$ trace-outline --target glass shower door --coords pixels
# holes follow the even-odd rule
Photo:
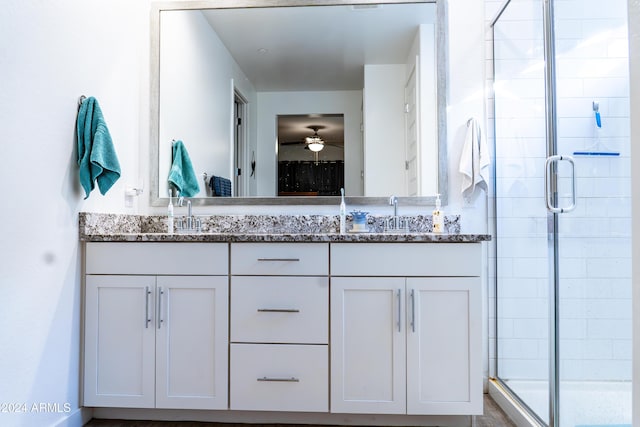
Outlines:
[[[584,2],[568,0],[511,0],[494,26],[496,194],[496,376],[543,422],[554,427],[631,427],[631,225],[628,46],[626,0],[611,0],[603,7],[586,7]]]
[[[544,170],[546,150],[544,41],[542,1],[511,1],[494,27],[496,199],[496,281],[497,375],[525,405],[543,421],[548,423],[550,393],[549,374],[549,325],[550,303],[549,284],[552,276],[549,267],[548,228],[548,214],[545,207]]]
[[[608,0],[605,7],[585,7],[571,1],[554,1],[553,19],[556,80],[557,154],[572,156],[575,163],[577,204],[573,212],[558,214],[557,242],[558,282],[558,410],[559,426],[631,426],[631,226],[629,89],[627,16],[625,0]],[[560,197],[566,197],[570,191],[570,171],[559,168]]]

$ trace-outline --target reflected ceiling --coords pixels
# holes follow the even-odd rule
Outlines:
[[[231,9],[210,9],[202,12],[253,85],[257,91],[298,91],[363,90],[363,64],[391,64],[404,62],[420,23],[435,21],[435,9],[432,4],[424,4],[416,14],[416,4],[396,4],[392,5],[347,5],[343,6]]]

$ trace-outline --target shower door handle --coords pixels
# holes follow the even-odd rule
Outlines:
[[[545,200],[547,208],[550,212],[557,213],[566,213],[576,209],[576,186],[575,163],[572,157],[564,155],[554,155],[547,158],[545,164],[544,180],[545,188]],[[567,206],[554,206],[552,200],[552,178],[557,182],[557,174],[552,176],[552,165],[553,165],[561,161],[567,161],[571,166],[571,204]],[[557,183],[556,185],[556,192],[557,190]]]

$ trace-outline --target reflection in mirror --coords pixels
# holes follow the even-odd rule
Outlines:
[[[344,117],[340,114],[314,114],[310,115],[279,115],[277,119],[278,141],[278,196],[340,196],[340,189],[344,187]]]
[[[369,4],[355,0],[355,5],[332,5],[330,0],[313,2],[314,6],[304,6],[304,0],[278,0],[275,7],[262,7],[256,0],[240,0],[229,7],[211,1],[211,8],[201,8],[208,3],[185,1],[154,4],[152,16],[151,129],[151,203],[156,206],[164,204],[171,158],[170,140],[181,139],[188,149],[197,177],[218,176],[232,181],[232,198],[212,197],[204,180],[197,204],[314,204],[335,203],[335,190],[308,190],[317,196],[291,197],[290,187],[281,188],[280,163],[285,152],[279,132],[279,119],[291,116],[312,116],[328,112],[341,117],[343,129],[342,141],[343,183],[348,196],[363,196],[362,203],[391,195],[411,196],[415,203],[430,203],[438,191],[446,201],[446,159],[444,78],[446,68],[444,50],[444,1],[432,2]],[[327,131],[309,122],[306,126],[307,136]],[[318,162],[330,153],[328,144],[318,154]]]

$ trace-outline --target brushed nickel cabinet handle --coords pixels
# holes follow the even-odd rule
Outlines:
[[[163,289],[161,288],[162,287],[158,288],[158,299],[157,320],[157,328],[160,330],[163,322],[162,313],[162,297],[164,293]]]
[[[272,377],[266,377],[266,376],[261,378],[257,378],[257,381],[262,382],[299,382],[301,381],[297,378],[293,377],[288,378]]]
[[[298,309],[272,309],[264,308],[260,308],[256,310],[259,312],[274,313],[298,313],[301,311]]]
[[[416,332],[416,326],[415,322],[416,322],[415,301],[415,290],[412,289],[410,294],[411,302],[411,307],[412,315],[411,322],[412,332]]]
[[[401,289],[399,289],[397,290],[398,310],[398,315],[397,322],[398,332],[401,332]]]
[[[258,258],[257,260],[260,262],[298,262],[301,260],[298,258]]]
[[[145,289],[145,328],[148,328],[149,324],[151,320],[149,316],[149,300],[151,292],[148,286],[146,286]]]

